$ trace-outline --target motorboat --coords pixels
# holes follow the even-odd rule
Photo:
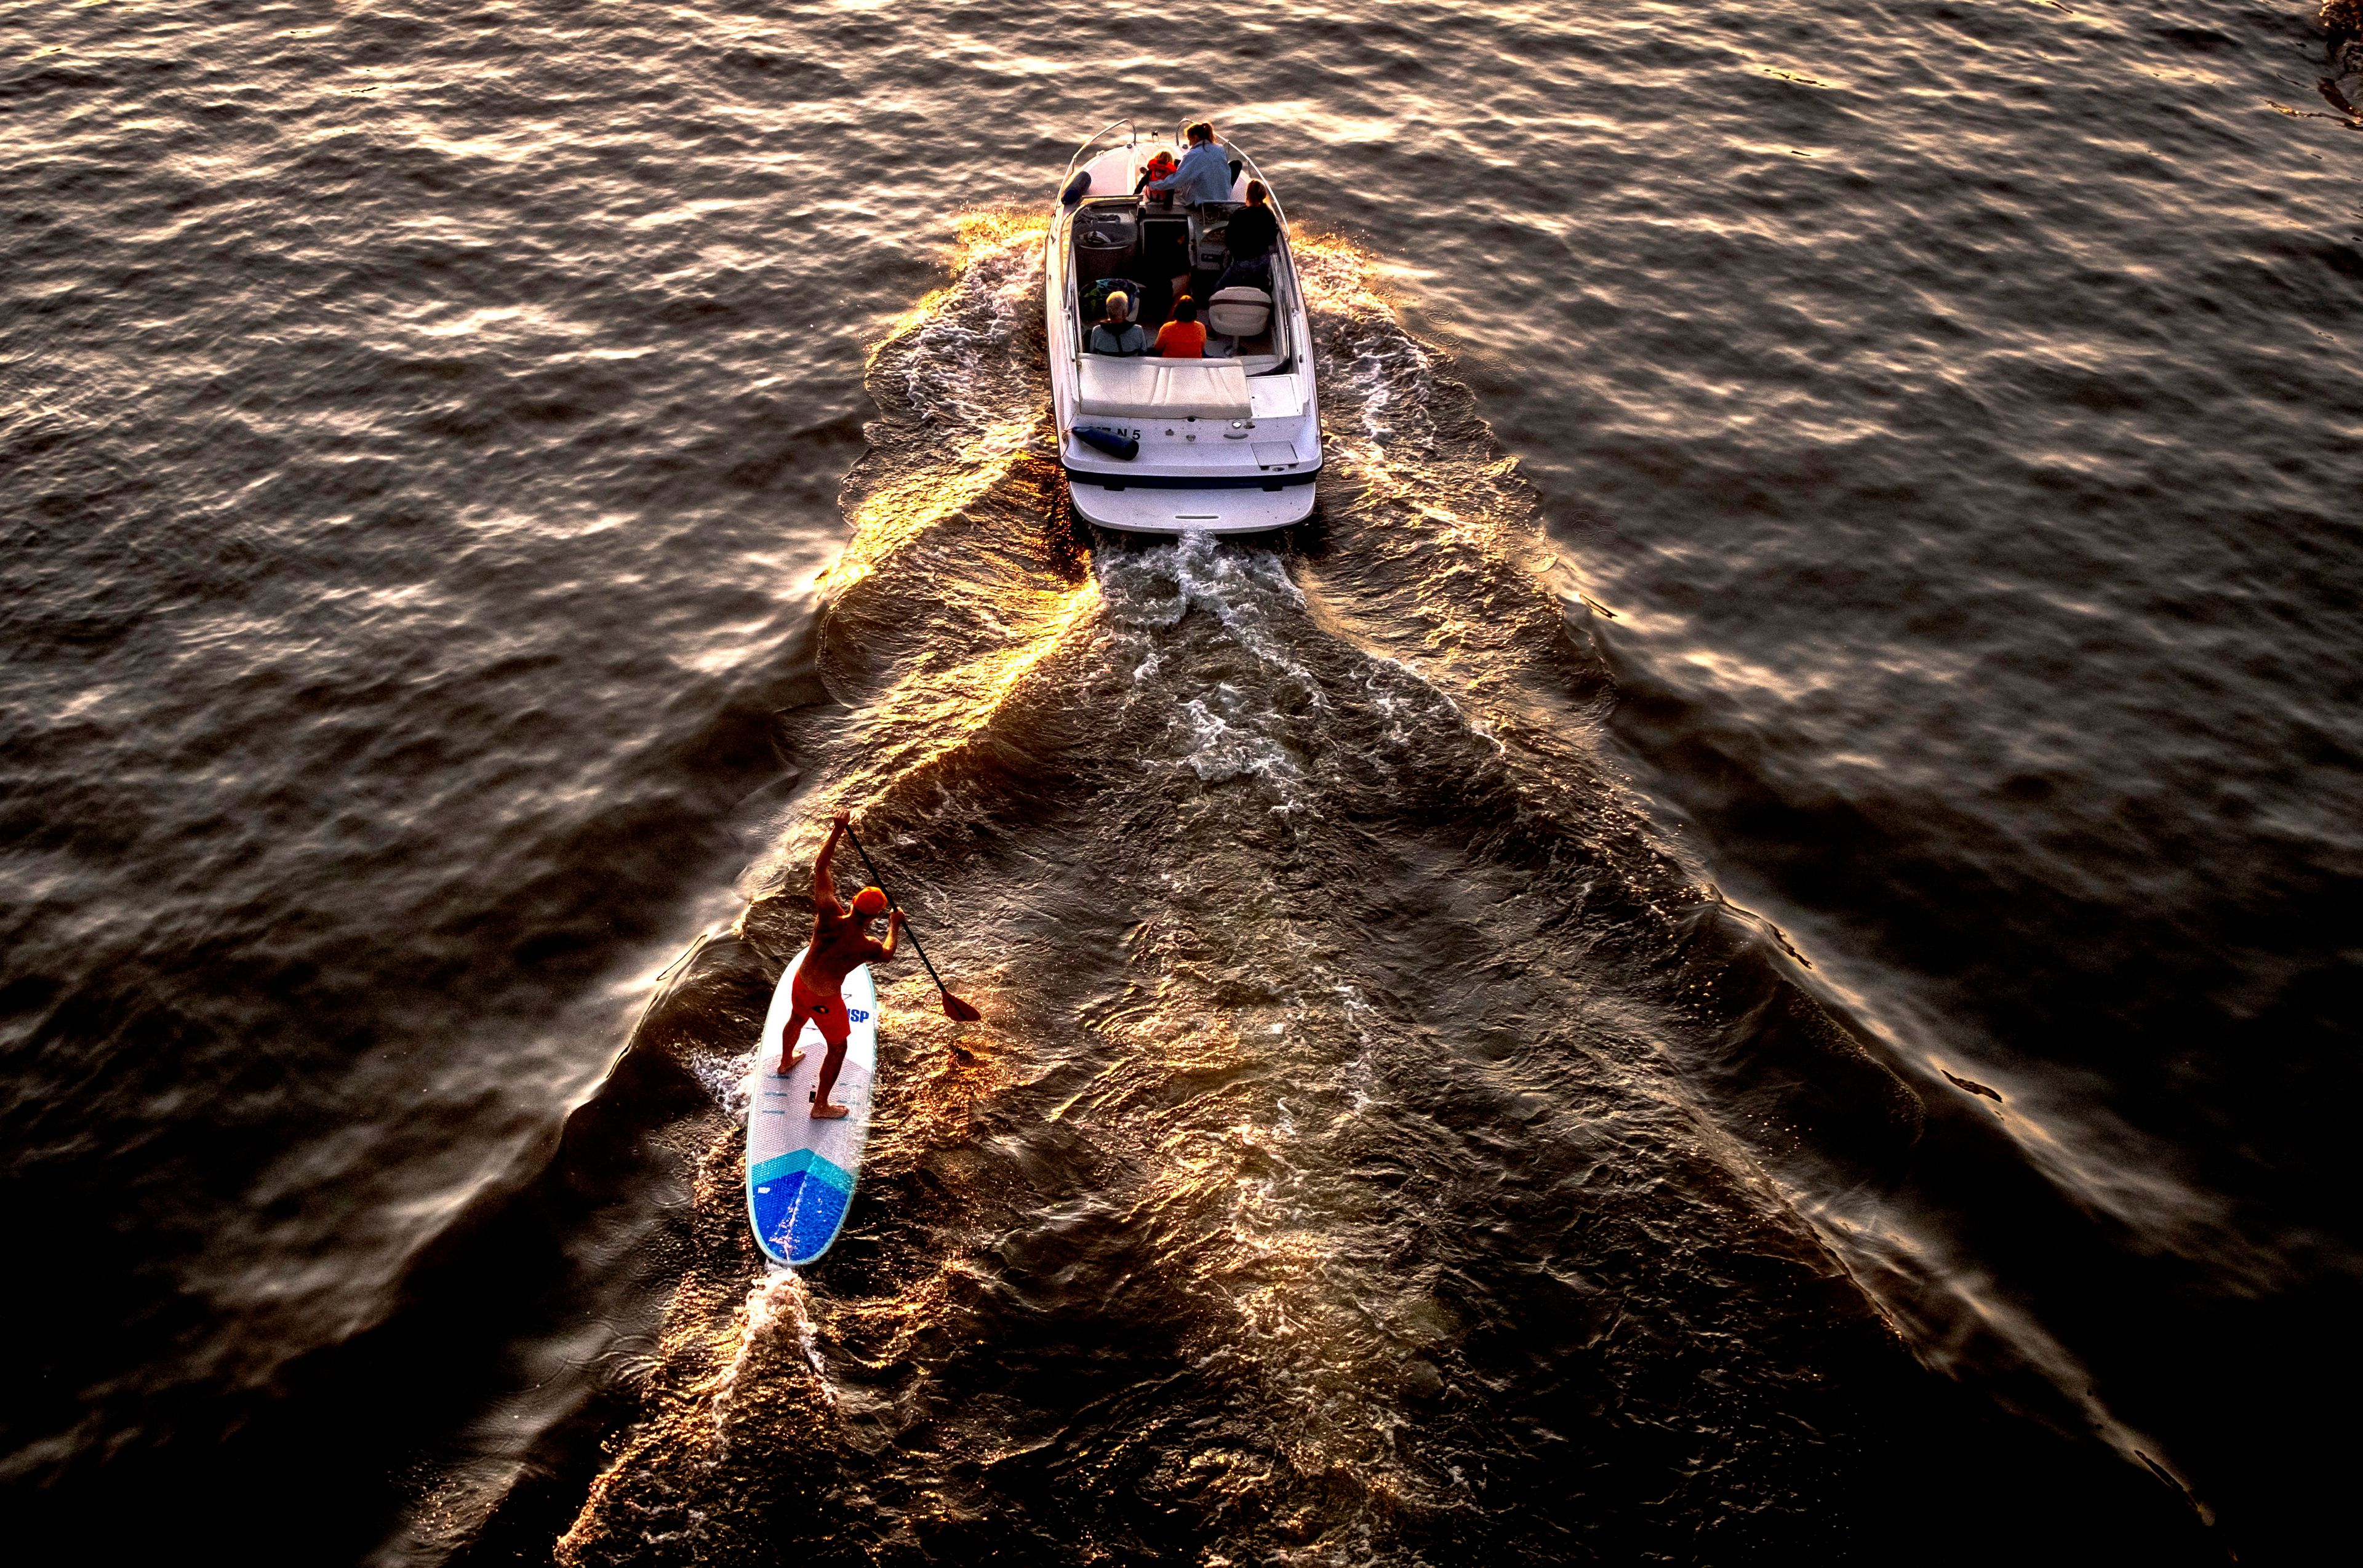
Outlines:
[[[1224,230],[1259,172],[1245,154],[1224,143],[1233,180],[1227,201],[1191,204],[1141,190],[1145,170],[1161,151],[1178,161],[1186,150],[1182,138],[1144,135],[1127,119],[1105,128],[1083,143],[1067,167],[1046,241],[1044,295],[1053,404],[1060,462],[1075,515],[1104,528],[1153,534],[1244,533],[1285,528],[1310,516],[1322,463],[1311,334],[1279,197],[1268,196],[1280,228],[1265,287],[1238,284],[1217,289],[1227,266]],[[1208,338],[1204,360],[1123,357],[1088,351],[1090,328],[1104,317],[1107,295],[1120,290],[1134,302],[1135,317],[1152,339],[1181,292],[1196,300]]]

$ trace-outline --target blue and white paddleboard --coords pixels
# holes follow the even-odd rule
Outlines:
[[[877,1059],[877,1004],[869,966],[854,969],[840,989],[849,1025],[849,1048],[832,1097],[849,1110],[843,1119],[815,1120],[809,1115],[826,1046],[816,1028],[808,1024],[802,1038],[805,1059],[784,1078],[774,1074],[783,1054],[782,1030],[793,1010],[792,987],[809,949],[791,964],[779,982],[765,1021],[749,1086],[747,1166],[749,1211],[755,1237],[768,1257],[778,1262],[798,1266],[820,1259],[836,1239],[849,1210],[868,1135]]]

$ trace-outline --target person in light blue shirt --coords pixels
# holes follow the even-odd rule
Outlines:
[[[1166,195],[1190,204],[1227,201],[1235,180],[1228,160],[1215,141],[1212,123],[1202,121],[1190,125],[1185,130],[1190,145],[1177,170],[1171,174],[1149,181],[1145,188],[1150,194]]]

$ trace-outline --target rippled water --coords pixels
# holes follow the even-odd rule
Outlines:
[[[2324,1434],[2356,1390],[2357,1186],[2338,1157],[2355,1091],[2358,781],[2353,335],[2363,310],[2356,57],[2299,9],[1336,7],[1189,20],[1049,6],[625,8],[554,4],[343,12],[166,5],[0,10],[8,259],[0,386],[6,505],[5,1167],[20,1230],[0,1485],[63,1559],[195,1540],[302,1562],[1182,1562],[2318,1560],[2352,1447]],[[1282,539],[1209,546],[1079,537],[1047,440],[1036,216],[1074,142],[1109,118],[1206,110],[1257,156],[1301,229],[1334,463],[1315,522]],[[815,823],[857,804],[938,958],[989,1018],[955,1032],[908,973],[890,980],[879,1130],[847,1237],[804,1278],[766,1274],[743,1229],[736,1084],[800,923]]]

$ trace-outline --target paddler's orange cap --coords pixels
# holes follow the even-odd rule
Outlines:
[[[866,918],[874,918],[886,913],[890,906],[888,898],[880,887],[869,886],[860,890],[854,898],[852,907],[856,914]]]

